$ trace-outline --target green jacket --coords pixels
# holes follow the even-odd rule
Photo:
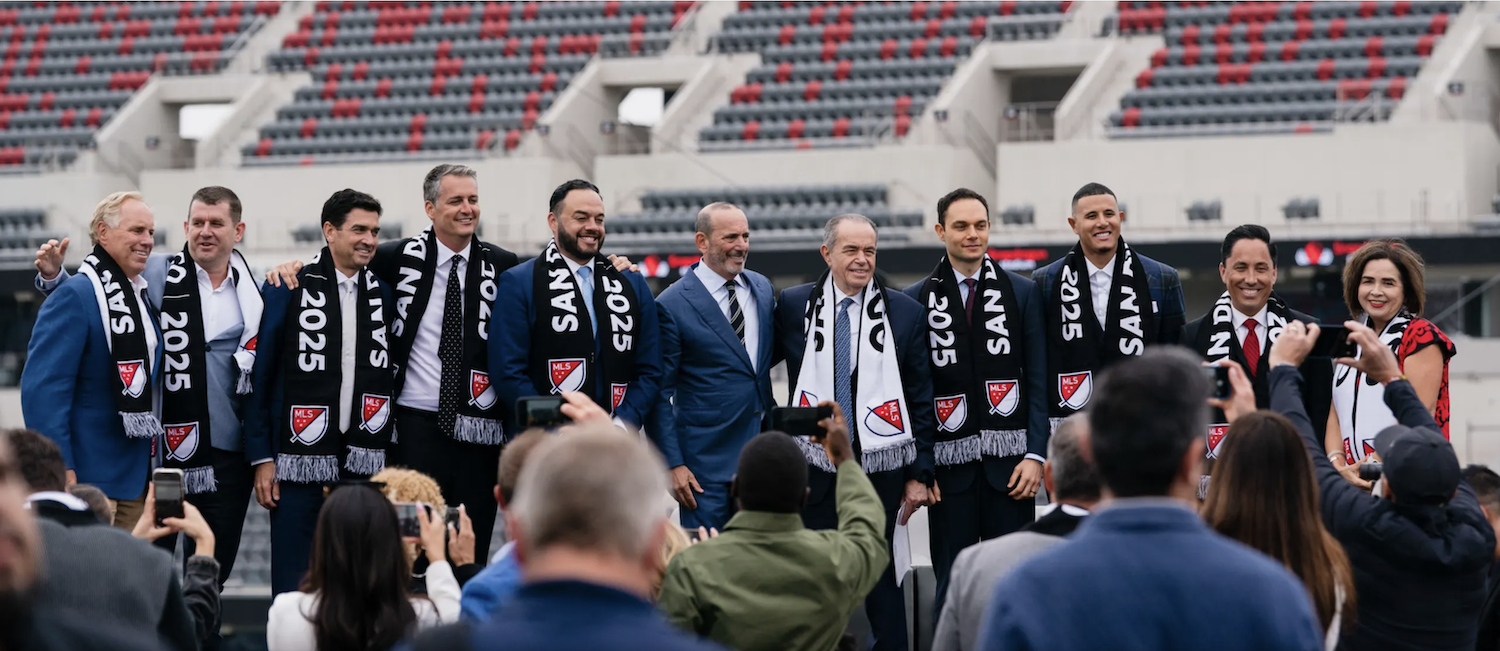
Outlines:
[[[846,461],[838,467],[836,493],[839,527],[833,531],[805,530],[799,514],[743,511],[732,517],[721,535],[686,549],[673,558],[666,573],[657,605],[675,625],[740,651],[833,651],[854,611],[877,582],[890,557],[883,532],[885,513],[876,491],[855,461]]]

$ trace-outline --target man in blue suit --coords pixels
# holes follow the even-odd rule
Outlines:
[[[825,227],[821,252],[830,269],[816,282],[783,290],[775,311],[778,356],[787,362],[793,406],[813,406],[829,398],[840,404],[849,423],[856,455],[880,497],[886,512],[885,532],[888,545],[898,518],[903,524],[915,509],[936,503],[933,443],[935,426],[925,310],[916,301],[898,291],[884,288],[875,277],[877,234],[874,224],[862,215],[846,214],[833,217]],[[864,603],[878,650],[907,648],[906,619],[903,594],[896,582],[893,563],[889,565]],[[821,447],[804,437],[796,437],[809,463],[809,493],[802,520],[809,529],[835,529],[838,525],[833,489],[835,477]]]
[[[505,408],[513,410],[518,398],[578,391],[587,395],[620,422],[638,428],[655,408],[661,378],[659,335],[656,306],[650,289],[639,272],[621,271],[600,253],[605,238],[604,207],[598,188],[586,180],[571,180],[557,187],[550,197],[548,223],[555,237],[539,256],[501,273],[489,333],[491,379]],[[509,431],[519,432],[526,426],[519,415],[513,414],[516,426]]]
[[[153,443],[163,430],[153,402],[160,387],[158,373],[162,357],[160,328],[145,295],[149,285],[143,274],[154,245],[154,215],[138,192],[117,192],[107,197],[95,207],[89,231],[95,246],[76,276],[61,285],[42,305],[28,348],[28,360],[21,377],[22,410],[26,426],[52,439],[61,449],[67,468],[67,483],[89,483],[101,489],[109,499],[116,525],[130,531],[143,512]]]
[[[995,586],[978,647],[983,651],[1020,649],[1084,651],[1179,650],[1215,649],[1223,651],[1322,650],[1323,637],[1306,588],[1284,566],[1212,530],[1196,512],[1196,496],[1208,414],[1209,387],[1197,356],[1179,348],[1160,348],[1115,365],[1105,374],[1089,410],[1090,450],[1108,498],[1066,541],[1021,564]]]
[[[749,252],[750,228],[743,210],[729,203],[713,203],[703,208],[697,216],[695,242],[703,258],[657,298],[662,354],[662,391],[653,420],[647,427],[671,468],[673,496],[681,504],[680,521],[685,528],[722,528],[734,511],[729,489],[742,447],[760,432],[768,412],[774,407],[769,374],[773,358],[773,288],[763,275],[744,268]]]
[[[252,490],[251,465],[264,465],[270,458],[247,461],[243,451],[242,400],[249,391],[262,309],[259,281],[233,247],[243,239],[242,203],[231,189],[210,185],[194,192],[184,226],[187,243],[182,255],[152,255],[143,271],[151,306],[162,314],[163,336],[171,371],[165,380],[162,401],[167,465],[184,469],[188,479],[188,501],[197,506],[220,542],[215,548],[221,587],[232,571]],[[39,251],[37,287],[48,294],[70,276],[61,266],[68,241],[50,242]],[[186,539],[185,555],[191,556],[195,547],[191,539]],[[172,291],[174,283],[183,283],[177,289],[196,288],[196,292]]]
[[[933,507],[930,531],[937,588],[934,611],[941,614],[952,564],[964,547],[1015,532],[1035,520],[1035,496],[1040,485],[1050,433],[1047,408],[1046,341],[1040,297],[1032,280],[1000,268],[988,255],[989,215],[985,197],[961,187],[938,200],[936,232],[948,252],[930,276],[904,290],[927,310],[937,430],[935,446],[936,480],[943,499]]]
[[[1049,408],[1053,426],[1062,419],[1081,410],[1089,403],[1097,375],[1118,360],[1141,354],[1148,345],[1177,343],[1185,321],[1184,300],[1177,270],[1133,251],[1119,236],[1125,217],[1112,191],[1099,183],[1088,183],[1075,193],[1068,223],[1080,240],[1066,256],[1032,273],[1038,285],[1046,319]]]

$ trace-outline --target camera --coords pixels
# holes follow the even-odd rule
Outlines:
[[[806,436],[814,440],[820,440],[825,432],[818,422],[832,416],[832,406],[817,406],[815,407],[778,407],[772,410],[772,429],[794,436]]]
[[[1210,397],[1214,399],[1225,400],[1231,397],[1232,391],[1229,376],[1229,368],[1217,364],[1203,367],[1205,375],[1211,384],[1212,389]]]
[[[571,423],[571,419],[564,415],[561,410],[566,401],[560,396],[531,396],[517,399],[517,413],[521,415],[521,419],[524,427],[551,428]]]
[[[1380,479],[1383,473],[1383,464],[1379,462],[1364,462],[1359,465],[1359,477],[1363,480],[1372,482]]]

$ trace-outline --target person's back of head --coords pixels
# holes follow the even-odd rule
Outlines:
[[[1198,357],[1183,347],[1152,347],[1139,356],[1121,360],[1104,373],[1088,408],[1092,457],[1104,485],[1114,497],[1172,496],[1195,501],[1199,461],[1203,455],[1203,435],[1208,422],[1207,399],[1210,391]]]
[[[32,492],[61,492],[66,490],[66,466],[59,447],[51,440],[36,431],[28,429],[12,429],[4,432],[21,471],[23,480],[28,484]]]
[[[514,504],[515,550],[528,583],[549,580],[572,580],[608,585],[648,599],[653,578],[659,571],[659,551],[666,528],[672,526],[660,499],[668,489],[666,464],[651,445],[635,434],[624,434],[608,423],[568,427],[533,451],[521,471]]]
[[[1238,417],[1226,433],[1202,511],[1203,517],[1215,530],[1279,561],[1300,578],[1310,594],[1323,629],[1330,627],[1338,607],[1338,591],[1341,587],[1348,602],[1344,605],[1345,620],[1353,613],[1355,593],[1351,566],[1343,548],[1323,526],[1319,494],[1308,453],[1301,435],[1285,417],[1265,410]]]
[[[1100,475],[1084,451],[1089,436],[1087,414],[1079,413],[1064,419],[1050,438],[1044,476],[1049,496],[1057,502],[1088,508],[1100,500],[1102,489]]]
[[[522,470],[526,462],[538,445],[547,439],[550,434],[542,429],[534,428],[525,431],[505,445],[499,459],[496,494],[497,502],[502,508],[507,508],[515,500],[516,488]]]
[[[102,523],[108,525],[113,525],[114,517],[109,504],[107,496],[97,487],[87,484],[75,484],[67,487],[67,492],[83,501]]]
[[[300,587],[301,592],[318,594],[316,605],[310,618],[315,628],[316,649],[388,649],[411,632],[418,618],[408,599],[406,588],[411,568],[404,552],[395,509],[385,495],[369,484],[354,484],[335,488],[329,495],[319,513],[308,572]]]
[[[790,514],[800,513],[806,500],[808,489],[808,474],[806,458],[791,437],[783,432],[762,432],[747,443],[741,452],[731,490],[740,510]]]
[[[1463,469],[1462,475],[1474,492],[1477,500],[1486,518],[1497,532],[1500,532],[1500,474],[1483,465],[1477,464],[1470,464]],[[1500,560],[1500,540],[1497,540],[1495,558]]]

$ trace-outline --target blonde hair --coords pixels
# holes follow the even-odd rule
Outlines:
[[[89,226],[89,235],[92,243],[98,245],[98,228],[102,224],[111,228],[118,227],[122,208],[125,202],[133,200],[146,205],[142,194],[136,191],[124,191],[110,194],[96,205]]]
[[[432,517],[439,518],[446,517],[446,505],[437,482],[429,476],[411,469],[388,466],[370,478],[370,482],[383,483],[382,493],[392,502],[422,502],[433,506]],[[415,562],[418,555],[418,544],[403,543],[409,564]]]
[[[652,579],[651,601],[655,602],[658,598],[663,585],[665,574],[672,559],[678,554],[689,547],[691,543],[685,531],[679,526],[666,526],[659,557],[659,569]]]

